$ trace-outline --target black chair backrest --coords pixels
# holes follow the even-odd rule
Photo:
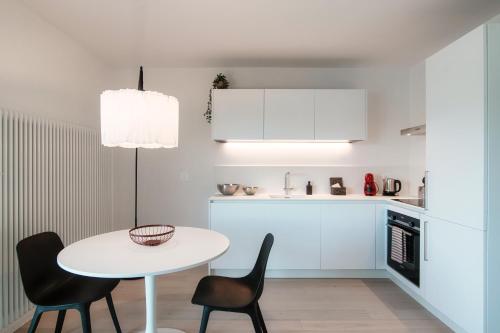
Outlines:
[[[42,292],[44,288],[67,274],[57,265],[57,256],[64,246],[59,236],[53,232],[44,232],[26,238],[18,242],[16,247],[21,277],[27,297],[33,302],[34,296]]]
[[[254,267],[250,273],[246,277],[247,281],[251,284],[254,289],[255,296],[255,300],[258,300],[262,294],[264,286],[265,273],[270,252],[274,242],[274,236],[269,232],[265,237],[261,246],[259,254]]]

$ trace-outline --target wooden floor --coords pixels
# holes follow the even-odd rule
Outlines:
[[[385,279],[268,279],[261,302],[262,311],[270,333],[355,332],[387,333],[404,332],[452,332],[390,281]],[[190,333],[197,333],[201,316],[201,308],[190,304],[191,296],[199,279],[206,274],[206,266],[188,271],[158,278],[158,317],[159,327],[174,327]],[[143,329],[145,314],[143,280],[121,282],[113,294],[118,316],[123,332],[130,332]],[[207,332],[232,333],[254,332],[249,318],[240,314],[213,312]],[[114,332],[110,316],[104,301],[93,303],[91,314],[93,332]],[[68,311],[63,332],[81,332],[79,315],[74,311]],[[37,332],[52,332],[55,325],[55,312],[43,316]],[[26,325],[16,332],[26,332]]]

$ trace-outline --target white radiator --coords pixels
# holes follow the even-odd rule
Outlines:
[[[18,241],[28,236],[45,231],[53,231],[58,233],[66,245],[83,238],[112,230],[112,154],[110,149],[101,146],[98,131],[53,121],[48,121],[0,109],[1,120],[0,125],[0,228],[1,269],[0,302],[0,330],[9,326],[29,311],[32,306],[26,298],[20,277],[15,247]]]

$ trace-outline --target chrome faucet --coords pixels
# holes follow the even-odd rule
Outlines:
[[[285,173],[285,182],[284,187],[285,195],[289,195],[292,190],[294,190],[294,186],[293,188],[290,184],[290,177],[291,173],[289,171]]]

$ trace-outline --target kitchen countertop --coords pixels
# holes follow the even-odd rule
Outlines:
[[[220,201],[373,201],[389,203],[396,206],[420,212],[426,211],[422,208],[408,204],[395,201],[391,199],[415,199],[415,197],[407,196],[397,196],[393,197],[385,196],[367,196],[360,194],[351,194],[343,196],[336,196],[327,194],[305,195],[293,195],[287,198],[283,197],[271,197],[270,194],[258,194],[253,196],[243,195],[224,196],[217,194],[209,198],[209,202]]]

